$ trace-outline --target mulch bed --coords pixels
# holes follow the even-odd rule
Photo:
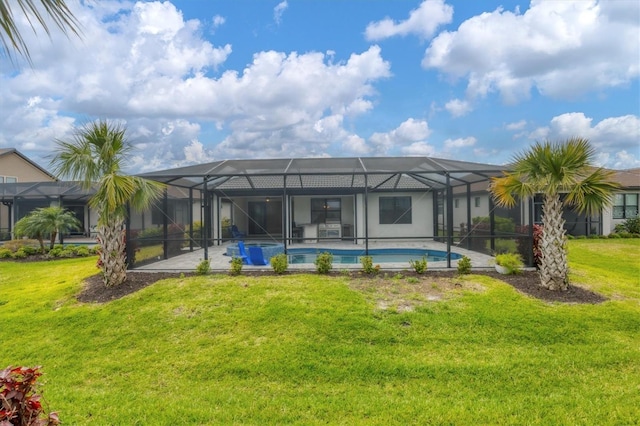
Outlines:
[[[547,290],[540,286],[538,273],[534,271],[527,271],[517,275],[502,275],[492,271],[473,272],[473,273],[486,275],[503,281],[511,285],[519,291],[532,297],[549,302],[593,304],[601,303],[607,299],[601,295],[577,286],[570,286],[567,291],[561,292]],[[85,280],[85,287],[78,297],[78,301],[85,302],[102,303],[117,299],[137,291],[163,279],[194,275],[190,273],[186,274],[159,272],[129,272],[126,281],[122,285],[114,287],[105,287],[99,275],[95,275]],[[438,277],[457,277],[457,271],[428,271],[424,276],[434,275]],[[257,275],[266,276],[275,274],[267,271],[257,272],[243,272],[242,275]],[[402,273],[406,276],[411,274]],[[358,276],[363,277],[358,272]]]

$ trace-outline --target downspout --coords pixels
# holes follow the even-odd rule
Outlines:
[[[126,208],[125,233],[125,248],[127,259],[127,269],[133,269],[135,262],[133,244],[131,244],[131,224],[130,205],[128,202]]]
[[[193,188],[189,188],[189,221],[190,225],[189,232],[189,246],[190,252],[192,252],[194,248],[193,243]]]
[[[163,202],[162,209],[164,214],[163,215],[163,253],[164,259],[168,259],[168,229],[168,191],[165,187],[163,197]]]
[[[467,235],[465,239],[466,243],[466,248],[470,250],[471,241],[470,243],[471,233],[472,222],[471,213],[471,198],[470,194],[471,190],[471,184],[467,183],[466,203],[467,209],[467,220],[466,229]]]
[[[491,253],[495,253],[495,215],[493,198],[489,196],[488,204],[489,202],[489,211],[490,233],[490,245]]]
[[[290,235],[290,227],[288,226],[289,222],[288,218],[289,216],[289,203],[287,197],[287,176],[283,174],[283,198],[282,202],[283,210],[282,221],[283,237],[284,253],[287,253],[287,242]]]

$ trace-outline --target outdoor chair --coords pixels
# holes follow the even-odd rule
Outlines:
[[[238,241],[238,246],[239,256],[242,260],[244,264],[248,265],[252,265],[251,258],[250,260],[249,256],[246,251],[245,246],[243,241]]]
[[[241,233],[236,225],[232,225],[231,228],[231,232],[232,236],[234,239],[238,239],[246,237],[246,233],[242,232]]]
[[[248,247],[249,253],[249,258],[253,265],[269,265],[268,259],[267,261],[264,257],[264,256],[262,248],[258,247]]]

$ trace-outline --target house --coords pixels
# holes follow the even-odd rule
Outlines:
[[[15,192],[18,186],[27,187],[23,184],[32,184],[35,182],[57,182],[56,178],[43,168],[13,148],[0,148],[0,183],[3,189],[0,193],[0,240],[9,239],[11,228],[13,223],[25,214],[24,211],[31,211],[35,206],[40,207],[38,200],[33,204],[26,200],[21,203],[21,211],[16,211]]]

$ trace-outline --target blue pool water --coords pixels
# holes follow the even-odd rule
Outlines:
[[[374,264],[387,263],[409,263],[410,260],[419,260],[426,256],[428,262],[446,261],[447,252],[443,251],[420,249],[409,249],[396,248],[392,249],[370,249],[369,254],[372,258]],[[364,250],[328,249],[315,249],[296,248],[288,250],[288,258],[290,264],[314,263],[317,253],[328,252],[333,255],[333,264],[360,264],[360,258],[365,255]],[[456,260],[462,257],[459,253],[451,253],[451,259]]]

